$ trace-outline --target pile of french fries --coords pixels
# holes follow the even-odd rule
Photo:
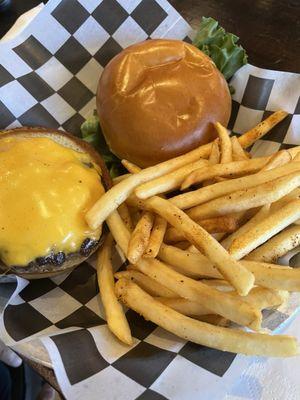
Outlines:
[[[228,131],[219,123],[214,124],[219,137],[215,141],[183,155],[142,170],[128,161],[122,160],[129,173],[116,179],[111,189],[105,193],[87,214],[87,221],[91,228],[96,228],[106,221],[110,231],[100,252],[97,265],[100,292],[110,330],[124,343],[132,345],[132,336],[121,303],[134,310],[148,320],[184,339],[220,350],[249,355],[278,356],[292,356],[298,353],[296,338],[285,335],[271,335],[261,332],[262,310],[268,308],[277,308],[288,300],[289,292],[300,291],[300,270],[276,264],[277,260],[300,244],[300,146],[264,157],[252,158],[246,150],[288,115],[283,111],[277,111],[254,128],[238,137],[230,137]],[[111,254],[114,242],[128,261],[127,269],[114,274],[111,261]]]

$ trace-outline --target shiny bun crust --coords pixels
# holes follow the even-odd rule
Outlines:
[[[129,47],[113,58],[105,68],[99,82],[97,94],[97,108],[103,133],[111,151],[120,158],[125,158],[142,167],[149,166],[184,153],[215,138],[216,135],[212,123],[218,121],[227,126],[231,111],[231,99],[227,83],[210,58],[194,46],[182,41],[158,39],[145,41]]]
[[[101,179],[104,189],[107,190],[111,187],[111,178],[103,160],[99,154],[86,142],[70,134],[63,131],[49,129],[47,128],[30,128],[25,127],[4,131],[0,131],[1,137],[46,137],[51,139],[61,145],[76,151],[88,153],[94,163],[100,167],[102,172]],[[86,256],[79,252],[70,254],[66,254],[65,260],[62,264],[58,265],[51,263],[40,265],[29,265],[26,267],[12,267],[8,273],[12,273],[27,279],[37,279],[54,276],[65,272],[75,267],[85,260],[94,252],[98,249],[102,242],[102,236],[95,247],[94,246],[87,256]],[[7,267],[0,261],[0,271],[6,271]]]

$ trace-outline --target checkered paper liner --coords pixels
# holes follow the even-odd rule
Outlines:
[[[58,381],[67,399],[138,399],[221,399],[227,387],[238,377],[251,358],[211,349],[187,342],[168,333],[129,310],[127,314],[134,339],[134,346],[128,347],[116,340],[108,330],[102,305],[99,298],[93,258],[67,275],[29,282],[18,277],[16,291],[9,301],[0,319],[1,338],[9,345],[41,337],[49,353]],[[4,44],[0,42],[0,128],[11,128],[26,125],[65,129],[79,136],[79,126],[95,107],[95,95],[98,78],[105,66],[112,57],[128,45],[149,38],[166,37],[190,41],[192,30],[182,17],[164,0],[50,0],[30,25],[16,38]],[[300,76],[296,74],[264,70],[248,65],[236,74],[231,83],[235,89],[232,115],[229,126],[235,134],[240,134],[255,125],[275,110],[283,107],[289,114],[287,118],[253,146],[252,152],[259,155],[300,144],[300,92]],[[292,295],[289,303],[278,310],[265,312],[263,326],[266,330],[275,332],[283,329],[299,305],[298,295]],[[117,270],[122,264],[116,252],[114,263]]]

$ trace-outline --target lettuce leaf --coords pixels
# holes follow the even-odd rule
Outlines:
[[[247,63],[247,55],[243,47],[237,44],[239,37],[231,33],[227,33],[224,28],[220,26],[218,22],[212,18],[203,17],[193,43],[199,49],[212,58],[217,67],[223,74],[227,81],[232,77],[237,70]]]
[[[126,172],[119,158],[116,157],[110,150],[107,144],[101,131],[99,120],[96,110],[95,110],[92,116],[88,117],[85,122],[81,125],[81,129],[82,139],[89,143],[91,145],[101,154],[102,158],[106,165],[110,173],[111,178],[118,176]]]

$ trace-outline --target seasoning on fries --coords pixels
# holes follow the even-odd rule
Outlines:
[[[216,124],[215,122],[215,127],[217,131],[219,139],[220,149],[220,162],[221,164],[228,163],[232,161],[232,145],[229,134],[226,128],[222,126],[218,121]]]
[[[135,264],[142,256],[148,246],[151,233],[151,230],[153,226],[154,219],[154,215],[148,211],[144,211],[140,219],[135,227],[134,231],[133,231],[129,242],[127,254],[127,258],[131,263]]]
[[[219,327],[196,320],[186,316],[178,312],[156,300],[140,288],[136,284],[125,279],[120,279],[116,285],[116,292],[118,297],[127,307],[131,308],[141,315],[147,320],[151,321],[174,334],[187,340],[206,346],[225,351],[250,355],[257,355],[279,357],[286,357],[296,355],[298,351],[296,339],[290,336],[284,335],[275,335],[275,336],[257,333],[250,333],[239,330]]]
[[[124,304],[154,323],[183,338],[213,348],[251,355],[290,356],[297,354],[296,340],[288,336],[245,332],[230,328],[231,322],[259,331],[263,309],[278,307],[286,301],[291,291],[300,291],[300,269],[273,264],[282,256],[300,244],[300,203],[299,196],[300,176],[300,147],[277,152],[270,156],[250,159],[245,150],[288,115],[281,110],[276,112],[249,131],[239,137],[230,137],[226,128],[216,122],[217,139],[186,154],[142,170],[127,160],[121,161],[130,174],[121,179],[99,201],[88,213],[87,220],[90,226],[95,228],[105,220],[118,247],[131,263],[124,271],[115,273],[116,284],[112,281],[113,272],[108,260],[112,238],[107,239],[99,259],[106,265],[102,268],[98,262],[99,281],[109,275],[110,300],[100,291],[107,315],[115,308],[121,312],[113,291]],[[124,342],[130,343],[130,331],[126,334],[126,319],[123,313],[119,325],[109,324],[111,330]],[[180,187],[188,191],[181,194],[168,193]],[[190,191],[190,186],[195,184],[202,186]]]
[[[161,262],[155,259],[141,259],[136,266],[137,269],[147,275],[159,282],[162,282],[174,291],[178,296],[204,304],[210,309],[212,313],[218,314],[238,324],[247,326],[254,330],[259,330],[262,317],[260,311],[254,307],[243,301],[241,297],[233,296],[223,293],[216,289],[193,279],[187,277],[173,270],[168,266]]]
[[[300,246],[300,226],[296,225],[286,229],[249,254],[245,257],[247,260],[251,260],[265,262],[269,262],[273,263],[283,256],[291,250],[299,246]]]
[[[241,295],[246,295],[252,287],[254,282],[254,278],[252,274],[239,264],[234,261],[223,247],[199,225],[189,218],[188,215],[166,200],[158,197],[152,197],[146,201],[150,208],[157,213],[165,218],[172,225],[178,230],[182,232],[188,241],[193,244],[209,258],[216,266],[220,272],[236,289]]]
[[[211,218],[234,213],[258,207],[274,202],[278,200],[292,191],[300,185],[300,171],[299,171],[266,183],[247,189],[243,189],[222,197],[213,200],[200,206],[197,206],[187,211],[187,213],[193,220]]]
[[[103,304],[109,329],[123,342],[129,345],[132,345],[132,338],[130,330],[125,314],[121,305],[118,301],[115,294],[115,286],[111,261],[111,256],[113,240],[111,235],[108,235],[104,243],[102,250],[100,251],[97,263],[97,273],[101,299]]]
[[[236,136],[232,136],[231,138],[232,154],[232,161],[240,161],[249,159],[249,155],[244,151],[237,137]]]
[[[240,224],[238,217],[232,216],[225,216],[207,219],[196,221],[203,229],[210,233],[228,233],[236,231],[236,230]],[[172,243],[180,241],[185,240],[185,236],[176,229],[170,226],[167,231],[165,237],[165,242]]]
[[[282,110],[278,110],[272,114],[267,118],[258,124],[257,126],[240,136],[239,141],[241,145],[243,148],[247,148],[254,144],[256,141],[260,139],[267,133],[275,126],[285,118],[287,117],[288,113]]]
[[[276,212],[268,216],[242,235],[236,238],[231,245],[228,250],[233,257],[238,260],[244,257],[256,248],[278,233],[298,219],[300,218],[300,200],[294,200],[289,203]]]
[[[148,276],[140,272],[135,270],[129,269],[130,270],[115,273],[115,278],[120,279],[124,278],[132,281],[136,283],[144,290],[153,296],[160,296],[164,298],[176,298],[176,293]]]
[[[219,177],[232,177],[243,174],[248,174],[256,172],[262,168],[268,161],[270,157],[259,157],[261,158],[252,159],[241,161],[237,161],[224,164],[217,164],[213,166],[208,166],[200,168],[195,170],[185,179],[181,185],[181,190],[188,189],[191,185],[200,183],[208,179]],[[141,198],[145,198],[145,195],[140,195],[140,190],[136,190],[137,196]]]
[[[300,162],[292,162],[288,164],[269,171],[262,172],[260,171],[255,174],[233,179],[229,179],[225,182],[216,183],[208,187],[203,187],[196,190],[177,195],[170,199],[172,203],[181,209],[185,209],[208,202],[209,201],[227,194],[233,193],[239,190],[246,189],[271,181],[297,171],[300,171]]]
[[[219,145],[217,140],[216,140],[212,143],[211,152],[208,160],[211,165],[214,165],[219,163],[220,159],[220,154]]]
[[[145,257],[155,258],[157,255],[163,242],[167,228],[167,221],[162,217],[156,214],[152,230],[150,236],[147,249],[146,250],[144,254],[144,258]]]

